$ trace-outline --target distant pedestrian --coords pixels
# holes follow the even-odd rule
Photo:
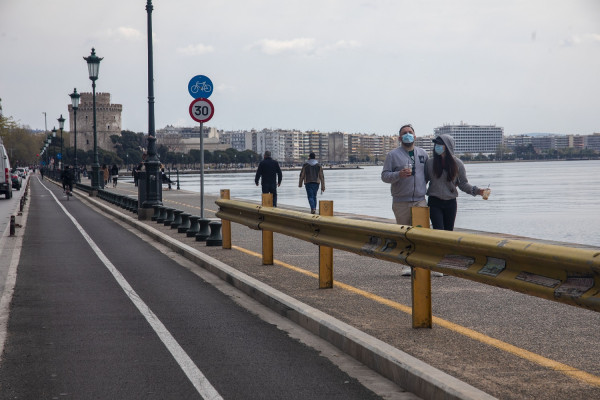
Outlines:
[[[119,170],[116,164],[113,164],[112,169],[111,167],[111,172],[113,187],[115,187],[117,186],[118,176]]]
[[[166,190],[171,190],[172,187],[171,186],[173,182],[166,174],[164,170],[164,166],[161,164],[160,168],[161,174],[161,181],[168,184],[168,189]]]
[[[316,214],[317,198],[317,193],[319,189],[319,183],[321,187],[321,194],[325,189],[325,184],[324,180],[323,169],[316,159],[315,152],[310,152],[309,159],[303,166],[299,178],[299,188],[304,183],[310,208],[311,208],[311,214]]]
[[[481,189],[476,186],[469,184],[463,162],[454,155],[454,137],[443,133],[434,139],[434,158],[428,160],[425,167],[425,177],[429,184],[427,191],[430,213],[430,217],[433,229],[453,231],[457,210],[457,203],[456,199],[458,195],[457,187],[462,191],[473,196],[479,195],[483,196],[486,189]]]
[[[102,173],[103,185],[101,186],[105,187],[108,184],[110,171],[109,170],[106,164],[103,164],[101,168]]]
[[[277,187],[281,186],[282,176],[282,172],[280,168],[279,163],[271,158],[271,151],[265,151],[264,158],[259,165],[255,177],[255,183],[257,187],[259,184],[259,180],[261,181],[262,191],[263,194],[269,193],[273,193],[273,207],[277,207]]]

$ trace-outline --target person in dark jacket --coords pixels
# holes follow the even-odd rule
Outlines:
[[[277,187],[281,186],[282,176],[282,172],[277,161],[272,159],[270,151],[265,151],[263,161],[260,162],[255,177],[255,183],[257,187],[259,184],[259,180],[261,181],[262,191],[263,194],[268,193],[273,193],[273,207],[277,207]]]
[[[112,168],[111,169],[111,173],[113,185],[113,187],[117,187],[119,169],[118,168],[116,164],[113,164]]]
[[[312,215],[316,213],[317,199],[317,194],[320,184],[321,186],[321,194],[325,189],[325,184],[323,172],[323,169],[316,159],[315,152],[310,152],[309,159],[303,166],[299,178],[299,188],[304,183]]]

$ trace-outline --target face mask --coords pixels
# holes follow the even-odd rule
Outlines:
[[[401,138],[403,143],[409,144],[414,142],[414,135],[410,133],[404,133]]]
[[[443,154],[445,149],[444,146],[445,145],[435,144],[434,149],[435,153],[439,155]]]

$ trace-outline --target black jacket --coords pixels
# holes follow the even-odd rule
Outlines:
[[[258,184],[262,176],[261,185],[269,185],[280,184],[282,180],[282,172],[278,163],[278,162],[269,157],[260,162],[256,174],[255,179],[255,183]]]

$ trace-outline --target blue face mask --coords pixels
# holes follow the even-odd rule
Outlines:
[[[434,149],[435,153],[439,155],[443,154],[445,150],[445,146],[440,144],[435,144]]]
[[[401,138],[403,143],[409,144],[414,142],[414,135],[410,133],[404,133]]]

